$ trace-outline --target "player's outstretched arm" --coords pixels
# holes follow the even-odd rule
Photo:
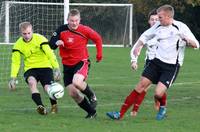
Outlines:
[[[138,40],[134,45],[131,50],[130,54],[131,58],[131,66],[133,70],[137,70],[138,66],[137,64],[138,56],[140,55],[141,51],[142,47],[143,49],[143,45],[142,41]]]
[[[10,75],[11,77],[8,83],[8,86],[9,90],[14,91],[16,88],[16,84],[18,84],[18,81],[16,79],[17,76],[19,71],[21,62],[21,58],[20,51],[14,46],[13,50],[12,51],[12,56],[11,61],[12,59],[11,66],[11,75]]]

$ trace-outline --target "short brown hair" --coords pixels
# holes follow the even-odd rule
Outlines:
[[[161,6],[157,9],[157,13],[161,11],[163,11],[167,12],[170,16],[171,17],[173,18],[174,16],[174,8],[170,5],[166,5],[168,4]]]
[[[148,15],[148,18],[149,20],[152,15],[157,15],[157,13],[156,9],[154,9],[150,11]]]

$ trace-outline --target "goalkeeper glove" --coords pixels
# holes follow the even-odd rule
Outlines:
[[[12,91],[16,90],[16,84],[18,84],[18,80],[17,82],[16,78],[11,78],[8,84],[9,89]]]
[[[59,69],[57,68],[55,69],[54,70],[54,80],[57,81],[55,82],[60,81],[61,77],[61,73]]]

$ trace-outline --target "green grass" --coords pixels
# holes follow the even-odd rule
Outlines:
[[[9,77],[10,60],[8,52],[5,47],[2,48],[0,44],[1,50],[0,56],[2,61],[0,71],[1,76],[0,81],[0,131],[5,132],[27,131],[32,132],[77,132],[189,132],[187,131],[198,132],[200,129],[200,81],[200,72],[199,68],[200,64],[199,57],[200,59],[200,54],[199,50],[186,49],[185,61],[181,69],[178,77],[175,83],[168,91],[168,109],[167,113],[168,115],[166,119],[161,121],[156,121],[155,118],[156,112],[153,108],[153,101],[154,85],[149,91],[141,107],[137,117],[133,119],[129,116],[131,111],[128,111],[125,117],[122,121],[114,121],[107,118],[105,112],[119,110],[125,98],[134,87],[138,81],[143,68],[144,58],[144,51],[142,55],[139,59],[139,71],[133,72],[130,67],[130,58],[129,56],[130,48],[104,48],[104,60],[100,63],[95,63],[95,48],[91,48],[89,49],[92,62],[92,66],[90,70],[88,81],[90,85],[96,92],[98,99],[98,108],[97,106],[98,115],[96,119],[92,120],[83,119],[86,113],[78,107],[72,99],[68,95],[67,90],[65,91],[65,95],[59,102],[59,113],[55,115],[48,114],[47,116],[41,116],[35,111],[36,107],[31,98],[28,87],[24,84],[23,79],[20,79],[17,91],[13,92],[10,92],[7,87],[7,81]],[[50,109],[50,104],[47,96],[40,87],[43,101],[46,106]]]

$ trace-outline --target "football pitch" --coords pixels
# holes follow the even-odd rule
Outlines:
[[[90,55],[92,63],[89,74],[88,82],[91,87],[95,90],[98,100],[97,112],[98,112],[96,119],[85,119],[86,113],[76,105],[74,101],[68,96],[67,90],[65,90],[65,94],[62,99],[58,100],[59,110],[57,114],[49,114],[45,116],[39,115],[36,111],[36,106],[31,99],[31,96],[28,88],[24,81],[20,80],[16,91],[12,92],[7,89],[7,81],[0,82],[0,131],[3,132],[68,132],[191,132],[200,132],[200,69],[199,71],[200,63],[199,59],[200,57],[200,50],[186,49],[185,60],[183,65],[181,68],[177,79],[171,88],[170,87],[167,93],[167,118],[161,121],[155,120],[156,112],[153,107],[154,103],[153,99],[154,85],[152,85],[141,106],[137,117],[134,118],[130,117],[130,109],[126,114],[123,120],[117,122],[106,117],[106,112],[113,111],[118,111],[125,98],[134,87],[139,80],[140,75],[143,69],[145,55],[144,50],[139,58],[139,69],[136,71],[132,71],[130,65],[130,58],[129,56],[130,48],[104,48],[104,57],[102,62],[98,63],[95,62],[95,48],[89,48]],[[40,87],[39,89],[45,106],[50,110],[50,103],[47,96]],[[10,69],[10,61],[9,54],[6,58],[7,58],[1,66]],[[0,74],[1,74],[6,76],[0,76],[5,80],[9,80],[9,72],[1,69]],[[1,48],[1,52],[10,52],[10,50],[6,51]],[[8,72],[7,75],[3,72]]]

